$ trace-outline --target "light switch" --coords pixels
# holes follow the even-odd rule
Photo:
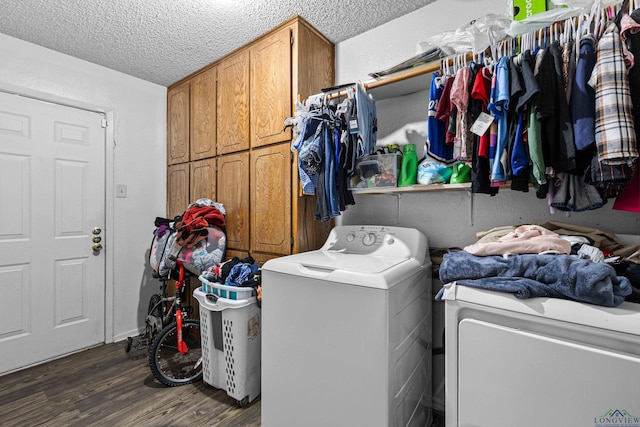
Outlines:
[[[127,186],[123,184],[117,184],[116,187],[116,197],[119,198],[126,198],[127,196]]]

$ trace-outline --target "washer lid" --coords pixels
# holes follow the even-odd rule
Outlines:
[[[430,267],[430,263],[422,266],[413,258],[385,257],[372,255],[334,251],[315,250],[268,260],[262,267],[262,271],[271,271],[302,278],[310,278],[350,285],[381,289],[389,289],[408,277],[419,272],[426,275],[432,273],[423,271]],[[265,275],[263,275],[263,285],[265,280]]]
[[[349,253],[337,251],[326,251],[320,250],[315,251],[300,253],[288,257],[284,257],[283,261],[296,263],[306,267],[327,270],[339,270],[363,274],[380,274],[389,269],[408,261],[408,258],[387,257],[356,253]]]

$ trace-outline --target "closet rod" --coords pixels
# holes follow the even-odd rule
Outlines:
[[[393,74],[385,78],[377,80],[373,80],[363,83],[365,90],[373,89],[416,77],[422,75],[440,70],[442,61],[454,61],[456,56],[465,55],[463,54],[458,54],[439,59],[435,61]],[[347,92],[346,89],[326,95],[328,99],[347,96]],[[466,53],[466,59],[469,60],[473,59],[473,53]],[[317,96],[322,96],[322,94],[318,94]]]

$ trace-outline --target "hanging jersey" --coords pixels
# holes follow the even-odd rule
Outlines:
[[[439,101],[443,91],[443,87],[442,80],[438,73],[433,73],[429,96],[429,104],[427,124],[428,125],[427,144],[427,153],[435,159],[445,163],[453,163],[453,146],[446,144],[445,140],[446,134],[446,123],[436,118],[436,113]]]

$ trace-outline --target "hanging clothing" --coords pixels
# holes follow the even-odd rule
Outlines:
[[[640,9],[633,12],[631,15],[624,15],[621,20],[620,36],[622,40],[626,45],[631,57],[640,59]],[[636,137],[636,142],[640,142],[640,66],[632,62],[629,67],[628,74],[628,78],[632,104],[632,114],[634,122]]]
[[[614,22],[610,22],[607,28],[597,44],[597,61],[589,81],[590,86],[594,88],[595,92],[596,111],[595,118],[595,141],[597,149],[598,160],[607,165],[629,164],[638,157],[632,110],[632,103],[626,67],[622,54],[622,47],[618,28]]]
[[[458,70],[451,89],[451,101],[456,107],[457,111],[456,120],[456,138],[454,141],[454,157],[463,161],[471,159],[472,143],[470,136],[468,120],[467,114],[469,105],[469,83],[473,73],[469,67],[465,66]]]
[[[545,165],[553,168],[554,172],[569,171],[575,169],[575,147],[573,139],[573,133],[569,119],[570,115],[563,84],[561,55],[559,43],[556,41],[543,53],[537,78],[540,90],[536,105],[537,111],[537,118],[540,122],[541,130],[541,142]]]
[[[453,146],[447,145],[445,139],[446,127],[446,123],[436,117],[439,102],[444,88],[443,78],[437,72],[432,75],[429,97],[429,103],[427,123],[427,153],[432,157],[439,161],[446,163],[452,163],[456,160],[453,158]]]
[[[598,160],[598,156],[596,152],[592,157],[591,164],[586,175],[588,182],[598,188],[604,201],[610,198],[616,197],[623,189],[632,177],[633,173],[632,169],[628,164],[608,165]]]
[[[473,84],[471,95],[472,99],[480,100],[482,108],[482,112],[488,114],[489,112],[487,108],[490,101],[492,78],[491,70],[487,67],[483,67],[477,74]],[[480,157],[489,158],[489,147],[490,143],[489,136],[489,132],[485,132],[480,138],[477,153]]]
[[[604,204],[603,199],[595,187],[584,182],[582,176],[577,175],[570,173],[559,173],[557,179],[559,183],[558,187],[555,191],[551,202],[551,206],[562,211],[579,212],[601,208]]]
[[[455,137],[455,132],[451,126],[452,122],[452,115],[454,114],[455,106],[451,101],[451,89],[455,80],[455,76],[444,76],[444,85],[436,110],[436,115],[435,117],[445,123],[445,143],[452,146],[452,150]],[[452,154],[454,158],[456,157]]]
[[[576,147],[579,150],[584,150],[595,145],[595,91],[588,83],[596,61],[595,39],[591,33],[580,39],[579,56],[576,67],[576,71],[573,83],[570,106]]]
[[[371,95],[367,93],[362,84],[359,83],[355,85],[355,97],[357,108],[357,119],[358,131],[361,136],[364,147],[364,151],[363,155],[374,153],[377,140],[377,115],[375,99]]]
[[[562,50],[561,54],[562,58],[562,64],[563,84],[565,91],[567,103],[569,103],[572,94],[573,80],[575,75],[576,67],[576,62],[574,50],[574,41],[570,40],[562,45]]]
[[[492,196],[496,195],[499,191],[499,187],[491,187],[489,178],[490,174],[488,154],[489,146],[489,132],[488,130],[481,136],[471,132],[472,141],[471,178],[471,193],[479,193],[488,194]],[[487,106],[489,102],[491,81],[491,74],[489,68],[478,64],[472,63],[472,81],[470,81],[469,120],[472,125],[481,113],[488,114]],[[484,155],[480,155],[482,143],[486,151]]]
[[[512,57],[509,62],[510,83],[509,124],[510,129],[507,147],[509,166],[507,173],[511,181],[511,189],[516,191],[529,192],[530,162],[527,145],[528,141],[527,122],[528,116],[526,112],[530,99],[534,97],[538,88],[530,69],[531,79],[527,82],[523,75],[523,69],[527,66],[523,54],[516,57]]]
[[[349,132],[347,113],[355,110],[355,96],[350,96],[338,105],[325,99],[309,99],[302,103],[297,103],[295,117],[286,119],[285,126],[294,126],[296,137],[292,142],[292,150],[298,150],[298,170],[303,194],[316,194],[315,219],[322,221],[327,221],[344,211],[347,205],[354,205],[355,201],[349,189],[349,178],[355,174],[357,154],[357,145],[363,140],[358,128],[354,133]]]
[[[495,149],[490,158],[491,168],[491,181],[504,182],[507,177],[506,173],[508,168],[507,164],[506,153],[508,133],[508,112],[510,97],[510,78],[508,65],[510,58],[505,56],[499,59],[494,78],[495,82],[492,86],[492,98],[488,106],[488,109],[494,117],[497,124],[497,129]]]
[[[534,74],[532,61],[534,60],[529,49],[522,54],[519,70],[521,74],[524,87],[524,91],[520,96],[516,105],[516,111],[523,109],[525,105],[534,101],[540,92],[540,88]]]

